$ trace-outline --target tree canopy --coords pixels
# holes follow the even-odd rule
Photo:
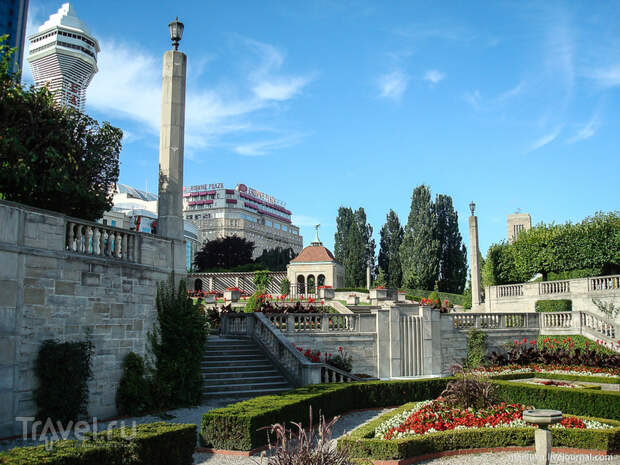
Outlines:
[[[386,222],[380,231],[380,250],[378,256],[378,263],[379,273],[383,273],[385,283],[381,284],[393,288],[400,288],[402,280],[402,268],[400,260],[400,246],[403,240],[404,230],[400,223],[398,216],[393,210],[390,210],[386,217]],[[377,283],[379,282],[379,278],[377,278]]]
[[[261,255],[255,259],[255,263],[263,265],[267,269],[273,271],[285,271],[287,266],[296,255],[292,248],[283,248],[277,247],[272,249],[264,249]]]
[[[540,223],[528,231],[522,231],[512,244],[504,242],[493,244],[489,249],[483,273],[486,285],[496,285],[523,282],[528,280],[538,273],[542,274],[544,281],[552,275],[563,274],[563,278],[613,274],[620,272],[620,213],[616,211],[607,213],[598,213],[576,224],[569,223],[557,225]]]
[[[194,263],[197,270],[201,272],[213,268],[230,268],[253,263],[252,256],[254,248],[254,243],[238,236],[229,236],[206,242],[201,250],[195,254]]]
[[[11,74],[10,57],[12,52],[4,43],[6,36],[0,39],[0,196],[4,199],[55,211],[86,220],[96,220],[112,207],[113,188],[119,177],[119,155],[121,148],[122,131],[106,122],[100,124],[89,116],[71,108],[58,106],[46,86],[37,90],[33,86],[25,87],[18,83],[15,75]]]
[[[343,265],[345,272],[345,287],[356,287],[365,286],[367,266],[374,268],[375,242],[372,238],[373,228],[367,221],[366,213],[361,207],[354,212],[350,207],[340,207],[338,213],[334,249],[336,260]]]

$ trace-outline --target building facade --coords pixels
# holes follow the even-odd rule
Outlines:
[[[12,68],[14,73],[23,69],[23,62],[26,26],[27,24],[28,0],[0,0],[0,35],[9,34],[7,45],[11,48],[17,48],[12,58],[13,64]]]
[[[38,32],[29,37],[29,51],[28,60],[32,68],[35,87],[40,88],[47,85],[55,99],[60,105],[72,107],[82,112],[85,110],[86,90],[97,70],[97,54],[100,49],[97,41],[91,34],[85,23],[78,18],[74,9],[69,3],[66,3],[39,28]]]
[[[516,238],[520,232],[529,230],[531,227],[531,218],[530,214],[526,213],[517,213],[508,215],[507,220],[507,236],[509,243],[513,243]]]
[[[284,202],[240,183],[233,189],[225,188],[222,183],[192,186],[184,188],[183,200],[184,206],[184,219],[191,221],[198,227],[200,243],[229,236],[235,236],[245,238],[255,244],[253,258],[260,256],[263,250],[277,248],[291,248],[296,255],[302,250],[303,240],[298,227],[292,224],[290,210],[286,209]]]

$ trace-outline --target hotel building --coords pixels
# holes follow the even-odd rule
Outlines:
[[[298,227],[292,224],[291,211],[285,208],[285,203],[240,183],[233,189],[225,188],[222,183],[192,186],[184,188],[183,200],[184,206],[184,218],[193,222],[199,230],[199,240],[203,243],[219,238],[235,235],[247,239],[255,244],[253,259],[260,256],[265,249],[282,248],[290,248],[297,254],[302,250],[303,240]]]
[[[32,68],[32,72],[36,89],[47,85],[55,100],[60,105],[72,107],[82,112],[85,110],[86,90],[91,80],[98,70],[97,65],[97,54],[100,50],[97,40],[91,35],[87,25],[78,18],[70,3],[66,3],[39,28],[38,32],[29,37],[29,54],[27,58]]]

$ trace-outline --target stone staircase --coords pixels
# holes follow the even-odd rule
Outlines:
[[[215,336],[209,336],[202,364],[203,390],[204,399],[224,398],[241,399],[283,392],[294,388],[265,354],[257,344],[248,338],[234,338]]]

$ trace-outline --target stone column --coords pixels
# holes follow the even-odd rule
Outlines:
[[[479,265],[478,225],[477,218],[474,214],[475,203],[470,203],[471,215],[469,221],[470,245],[470,263],[471,277],[472,299],[472,310],[478,310],[481,302],[480,272]]]
[[[163,59],[161,119],[160,136],[159,172],[158,205],[158,233],[163,237],[173,239],[172,249],[173,259],[173,272],[183,275],[186,271],[182,196],[183,184],[185,101],[186,68],[187,58],[185,54],[176,50],[165,51]]]
[[[367,266],[366,271],[366,286],[369,291],[371,287],[371,271],[370,266]]]

